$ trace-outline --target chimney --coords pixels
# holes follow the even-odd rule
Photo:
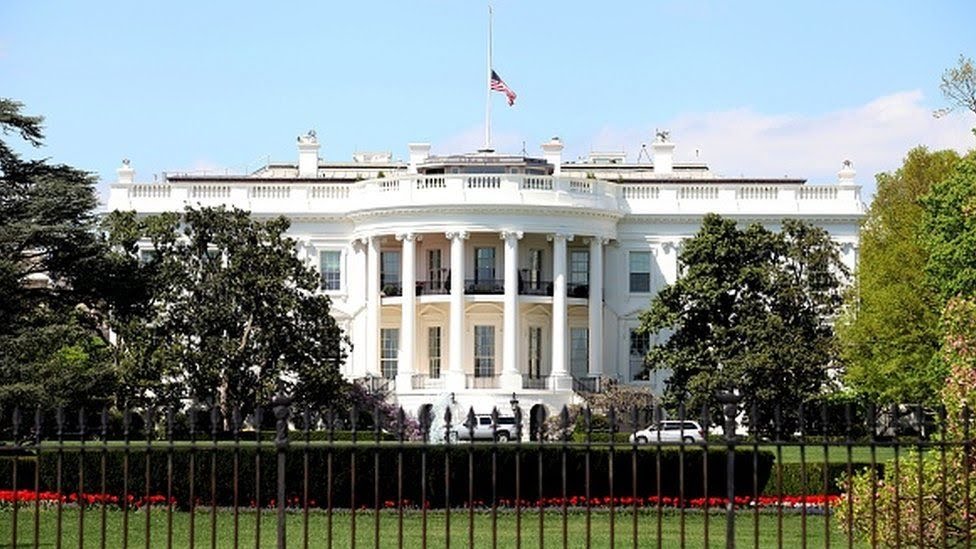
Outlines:
[[[838,173],[838,184],[854,184],[856,172],[853,167],[853,163],[849,160],[845,160],[843,163],[842,168]]]
[[[122,166],[117,169],[117,183],[122,184],[130,184],[134,183],[134,177],[135,171],[131,168],[130,161],[128,158],[122,160]]]
[[[305,136],[301,136],[297,137],[299,154],[298,177],[303,178],[315,178],[318,174],[318,160],[319,144],[314,130],[310,130]]]
[[[408,143],[409,155],[409,160],[408,173],[415,174],[418,172],[418,165],[424,162],[429,158],[431,146],[429,143]]]
[[[553,166],[553,176],[561,176],[561,159],[564,146],[559,138],[554,136],[551,140],[541,145],[545,161]]]
[[[674,143],[670,142],[670,131],[666,130],[656,130],[656,139],[652,145],[653,165],[655,174],[669,174],[673,173],[673,152],[675,147]]]

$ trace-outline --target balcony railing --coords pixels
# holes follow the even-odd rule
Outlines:
[[[547,377],[531,376],[532,375],[522,374],[522,383],[523,389],[546,389],[548,385],[547,382]]]
[[[417,286],[417,295],[441,295],[450,293],[450,284],[448,280],[436,280],[434,281],[418,281]]]
[[[412,389],[443,389],[445,385],[444,378],[442,377],[432,377],[427,374],[416,374],[412,376],[411,383]]]
[[[472,295],[500,294],[504,294],[504,279],[470,279],[465,281],[465,293]]]
[[[553,296],[553,285],[552,281],[542,280],[529,281],[521,280],[519,284],[519,293],[522,295],[549,296]]]
[[[604,377],[573,377],[573,391],[580,393],[602,393],[606,387],[606,383]]]
[[[582,298],[588,298],[588,284],[573,283],[569,283],[567,286],[567,297]]]
[[[484,376],[466,375],[466,387],[470,389],[496,389],[500,387],[500,380],[498,376]]]

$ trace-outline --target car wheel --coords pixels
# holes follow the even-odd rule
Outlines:
[[[502,431],[497,433],[497,440],[500,442],[507,442],[510,440],[510,436],[508,432],[504,431]]]
[[[689,436],[685,436],[683,440],[686,444],[693,444],[695,443],[695,439],[693,437]]]
[[[647,438],[643,436],[640,436],[636,438],[636,442],[639,444],[646,444],[648,443],[648,439]]]

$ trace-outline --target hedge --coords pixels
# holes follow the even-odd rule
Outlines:
[[[468,501],[468,459],[473,460],[473,500],[492,501],[491,466],[493,457],[498,465],[495,498],[533,500],[562,496],[562,448],[558,446],[474,445],[430,446],[364,445],[343,444],[334,446],[289,447],[286,451],[286,475],[289,498],[303,494],[302,477],[306,458],[309,466],[308,490],[316,505],[325,507],[330,496],[334,507],[349,507],[352,503],[352,465],[355,461],[355,506],[373,506],[375,464],[379,464],[376,480],[381,505],[398,499],[398,456],[402,456],[402,499],[418,505],[423,499],[422,487],[426,487],[426,500],[431,507],[442,507],[448,499],[445,494],[445,460],[449,460],[450,505],[459,507]],[[265,505],[276,496],[276,452],[272,446],[259,449],[219,447],[217,451],[179,447],[169,451],[155,447],[149,457],[150,494],[167,494],[167,466],[172,460],[172,494],[182,507],[190,500],[189,472],[191,455],[194,460],[194,498],[209,504],[211,457],[215,456],[217,505],[232,505],[234,455],[238,457],[238,502],[245,507],[253,501]],[[679,451],[675,448],[642,448],[635,452],[629,449],[613,451],[613,496],[632,496],[632,471],[636,464],[637,497],[679,495]],[[716,496],[726,495],[726,451],[710,449],[707,460],[707,488],[704,484],[703,450],[689,447],[684,450],[684,497]],[[84,455],[85,492],[101,492],[101,458],[106,459],[106,493],[121,495],[125,489],[123,460],[126,453],[113,447],[108,452],[88,451]],[[19,463],[18,488],[33,488],[34,463],[40,463],[40,490],[57,490],[58,452],[47,450],[36,460],[23,458]],[[601,498],[611,494],[608,470],[611,452],[606,446],[590,449],[590,497]],[[586,449],[566,447],[567,496],[585,496]],[[137,496],[145,493],[146,449],[133,447],[128,454],[128,492]],[[78,492],[79,452],[74,448],[61,452],[61,493]],[[753,493],[753,451],[737,450],[735,480],[739,496]],[[759,451],[757,475],[760,492],[767,486],[774,459],[771,452]],[[0,488],[11,487],[10,459],[0,459]],[[516,494],[515,464],[521,461],[519,494]],[[656,483],[658,458],[660,463],[660,488]],[[330,458],[332,466],[331,484],[327,471]],[[260,483],[255,479],[260,460]],[[420,473],[426,459],[426,476]],[[543,472],[540,491],[539,471]]]
[[[779,466],[773,465],[769,479],[760,495],[771,496],[782,495],[821,494],[829,494],[834,495],[843,493],[843,483],[846,476],[848,466],[846,462],[834,462],[826,464],[822,462],[802,463],[784,463]],[[870,469],[870,463],[853,462],[850,470],[855,474]],[[884,464],[875,464],[879,479],[883,477]],[[826,465],[827,471],[827,491],[824,490],[824,469]],[[777,487],[777,474],[781,474],[781,491]],[[806,477],[806,483],[802,482],[804,473]]]

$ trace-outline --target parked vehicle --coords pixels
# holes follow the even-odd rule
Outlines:
[[[705,438],[704,431],[698,422],[690,421],[665,420],[632,434],[629,439],[631,443],[646,444],[660,442],[684,442],[689,444],[702,442]]]
[[[494,439],[500,442],[506,442],[515,438],[516,434],[515,418],[512,416],[499,416],[497,420],[497,425],[493,430],[492,421],[492,416],[488,414],[480,414],[475,416],[475,423],[473,431],[465,425],[458,425],[456,431],[456,440],[492,440],[494,434]]]

